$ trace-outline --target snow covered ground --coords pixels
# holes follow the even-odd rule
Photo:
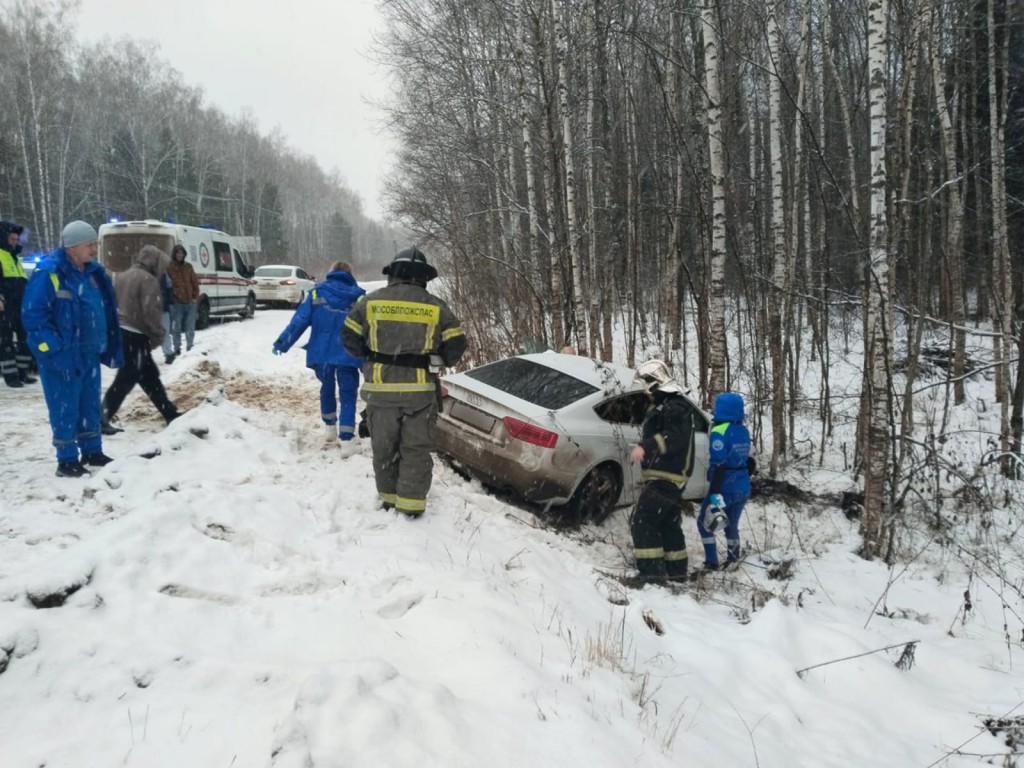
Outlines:
[[[895,569],[857,557],[857,527],[833,504],[756,499],[749,504],[742,531],[753,557],[737,571],[707,575],[680,594],[657,586],[630,591],[605,574],[623,571],[629,551],[625,508],[602,527],[558,533],[527,509],[500,501],[438,462],[425,517],[413,522],[377,508],[368,444],[349,459],[322,447],[316,384],[300,349],[275,358],[270,347],[291,313],[261,311],[253,321],[220,323],[198,334],[195,349],[162,371],[173,400],[190,412],[166,428],[142,392],[133,392],[119,415],[126,432],[104,440],[114,462],[84,480],[58,479],[39,384],[18,391],[0,387],[0,428],[3,434],[0,533],[0,764],[1,768],[244,766],[339,768],[490,766],[877,767],[1018,765],[1021,751],[985,729],[984,719],[1023,715],[1021,564],[1011,548],[1015,511],[993,516],[987,535],[1006,555],[1003,581],[937,545]],[[835,465],[785,478],[817,494],[848,490],[852,484]],[[693,565],[702,562],[693,518],[683,519]]]

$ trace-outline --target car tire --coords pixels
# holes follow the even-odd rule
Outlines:
[[[251,319],[254,317],[256,309],[256,302],[254,294],[249,294],[246,303],[245,308],[239,312],[239,316],[243,319]]]
[[[579,484],[569,501],[561,510],[564,522],[572,524],[580,524],[586,522],[597,524],[604,522],[613,512],[621,494],[622,486],[622,471],[613,463],[604,463],[592,469]]]

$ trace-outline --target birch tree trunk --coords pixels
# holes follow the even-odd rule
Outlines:
[[[889,423],[890,403],[887,372],[888,346],[889,273],[886,152],[887,107],[888,0],[868,0],[868,63],[871,182],[870,209],[870,242],[868,254],[866,296],[866,340],[865,362],[866,386],[863,395],[868,401],[866,410],[868,414],[863,523],[863,556],[870,559],[882,553],[890,523],[886,489],[887,489],[891,435]]]
[[[1013,275],[1011,269],[1007,233],[1007,199],[1005,153],[1005,125],[1007,102],[1006,66],[1009,32],[1004,32],[1002,45],[999,44],[995,15],[995,0],[987,0],[988,55],[987,59],[991,161],[992,238],[994,262],[994,285],[1001,287],[996,305],[999,313],[1002,352],[1000,363],[1001,380],[1006,384],[1006,391],[1001,394],[1001,417],[1000,448],[1004,456],[1001,464],[1003,473],[1008,476],[1014,472],[1009,455],[1011,428],[1010,420],[1008,383],[1010,379],[1009,352],[1012,348],[1013,302]],[[999,88],[1000,68],[1003,73],[1003,88]],[[1015,447],[1019,450],[1019,433]],[[1017,365],[1024,366],[1024,361],[1018,360]]]
[[[568,94],[568,48],[561,1],[551,0],[551,11],[554,28],[557,65],[557,83],[559,112],[562,128],[563,163],[565,172],[564,184],[566,209],[566,235],[573,278],[573,314],[567,330],[572,332],[579,343],[586,344],[588,338],[587,327],[587,305],[585,299],[580,240],[577,229],[576,184],[572,122]]]
[[[772,440],[771,475],[777,475],[780,459],[786,453],[787,427],[785,413],[786,391],[786,360],[784,350],[782,319],[789,281],[789,252],[786,235],[781,112],[782,85],[781,74],[778,70],[782,47],[781,32],[774,6],[769,11],[767,26],[770,64],[769,69],[769,137],[771,172],[771,218],[773,267],[769,311],[769,345],[772,364]]]
[[[707,295],[704,299],[709,319],[710,338],[708,342],[708,402],[712,402],[715,396],[726,389],[726,370],[727,340],[725,334],[725,297],[726,217],[725,168],[719,61],[719,27],[717,2],[707,0],[701,7],[701,17],[704,40],[703,46],[708,107],[707,116],[709,156],[709,171],[712,195],[711,249],[708,257],[709,275]]]
[[[941,146],[945,178],[942,186],[946,197],[945,259],[949,284],[950,320],[953,343],[953,362],[952,366],[954,401],[957,405],[963,404],[965,397],[964,378],[966,350],[966,337],[964,326],[966,314],[963,295],[962,238],[963,205],[960,190],[960,181],[956,157],[957,141],[949,106],[946,98],[945,61],[940,33],[941,17],[932,12],[928,31],[932,65],[932,81],[940,127]],[[1005,403],[1008,398],[1004,387],[997,395]]]

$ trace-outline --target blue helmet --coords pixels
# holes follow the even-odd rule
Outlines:
[[[740,394],[731,392],[726,392],[718,395],[715,400],[714,409],[714,420],[717,422],[742,422],[744,418],[744,402],[743,398]]]

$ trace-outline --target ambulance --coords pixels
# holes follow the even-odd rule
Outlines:
[[[200,284],[200,295],[198,303],[196,327],[202,329],[208,326],[211,317],[237,314],[243,318],[253,318],[256,305],[254,283],[251,279],[254,269],[244,261],[239,239],[218,230],[152,220],[104,223],[99,229],[99,260],[113,276],[128,269],[132,264],[135,256],[144,245],[153,245],[170,255],[175,245],[182,244],[186,250],[186,260],[193,265]]]

